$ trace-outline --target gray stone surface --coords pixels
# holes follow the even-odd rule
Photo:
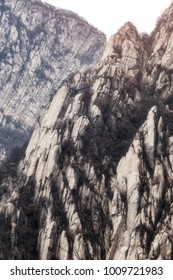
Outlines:
[[[166,16],[173,13],[173,6],[171,6],[160,22],[151,36],[139,35],[135,27],[130,23],[126,23],[116,34],[111,37],[101,61],[93,70],[79,71],[63,83],[34,130],[25,154],[18,165],[12,165],[13,161],[7,163],[10,167],[11,173],[7,172],[5,166],[1,176],[0,227],[0,255],[2,259],[99,259],[172,259],[173,221],[173,127],[172,123],[173,111],[172,93],[166,81],[173,76],[164,52],[160,56],[160,45],[164,42],[166,52],[171,53],[169,40],[173,33],[169,29],[171,17]],[[164,66],[158,66],[162,59]]]
[[[36,123],[40,114],[42,114],[61,83],[71,73],[79,69],[83,70],[87,67],[94,65],[101,57],[105,46],[106,36],[77,15],[69,11],[57,9],[40,1],[35,0],[31,1],[24,0],[12,1],[6,0],[0,2],[0,107],[0,141],[1,149],[0,154],[4,155],[4,148],[8,153],[15,146],[21,145],[30,137],[32,128]]]

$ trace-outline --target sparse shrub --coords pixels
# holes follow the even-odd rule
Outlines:
[[[118,54],[121,59],[122,55],[122,46],[118,45],[117,45],[113,47],[114,51],[114,52]]]
[[[12,151],[9,157],[8,157],[3,161],[1,162],[0,169],[0,183],[2,183],[2,182],[6,177],[10,175],[10,176],[14,177],[16,176],[17,168],[19,161],[23,158],[24,158],[26,148],[28,144],[28,141],[27,141],[20,147],[16,146]]]
[[[75,150],[75,145],[72,139],[66,139],[62,144],[61,149],[61,153],[59,154],[58,161],[57,163],[60,169],[62,169],[65,163],[65,159],[69,159],[72,155],[74,155],[76,148]]]

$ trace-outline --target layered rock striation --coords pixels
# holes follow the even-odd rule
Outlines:
[[[69,74],[80,69],[84,69],[95,64],[101,57],[104,49],[106,40],[105,35],[89,24],[77,15],[69,11],[58,9],[40,1],[34,0],[21,0],[15,1],[9,0],[5,0],[0,2],[0,31],[1,35],[0,42],[0,139],[0,146],[1,154],[10,152],[14,146],[22,145],[30,136],[38,118],[43,112],[59,87],[62,81],[66,79]]]
[[[102,259],[172,259],[173,221],[173,127],[172,123],[173,109],[171,84],[172,72],[169,59],[172,31],[170,30],[173,7],[172,5],[162,17],[151,36],[139,35],[135,27],[130,23],[126,23],[116,34],[111,37],[101,61],[94,69],[76,73],[64,82],[60,88],[34,130],[25,154],[18,165],[11,161],[6,163],[10,170],[10,175],[5,165],[1,176],[0,229],[0,255],[2,259]]]

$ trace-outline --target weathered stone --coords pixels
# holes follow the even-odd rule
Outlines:
[[[77,15],[69,11],[55,8],[40,1],[25,0],[13,1],[1,1],[0,8],[0,32],[1,36],[0,41],[0,122],[1,125],[0,130],[1,135],[0,140],[2,158],[5,153],[9,154],[15,146],[20,146],[29,138],[34,127],[39,120],[39,116],[44,112],[48,104],[61,84],[72,72],[85,69],[90,65],[95,65],[100,58],[103,52],[106,40],[106,36]]]
[[[173,6],[163,15],[164,25],[160,23],[150,37],[139,36],[135,27],[130,23],[126,23],[116,34],[111,37],[103,57],[97,67],[74,74],[62,84],[49,106],[37,125],[28,144],[24,157],[17,166],[10,166],[10,175],[5,165],[1,176],[0,209],[0,216],[7,221],[0,224],[0,258],[38,259],[172,259],[173,221],[173,159],[172,94],[171,89],[172,70],[168,59],[171,49],[170,13],[172,12]],[[6,232],[5,247],[3,241],[5,228]],[[39,57],[35,62],[39,64]],[[8,244],[8,256],[6,250]]]

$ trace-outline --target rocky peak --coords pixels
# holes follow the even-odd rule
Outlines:
[[[142,40],[140,37],[136,28],[132,23],[128,22],[124,24],[124,26],[120,28],[118,32],[109,39],[108,43],[102,58],[103,60],[108,59],[112,59],[120,69],[124,71],[125,74],[132,78],[138,75],[139,71],[143,70],[148,57],[148,54],[146,50]]]
[[[136,28],[131,22],[127,22],[119,29],[117,33],[111,36],[108,42],[105,52],[103,56],[103,58],[107,56],[106,53],[109,55],[119,46],[119,47],[121,46],[122,48],[122,44],[127,40],[128,41],[140,41],[140,40],[137,29]]]
[[[63,80],[65,80],[69,74],[75,71],[84,69],[92,65],[96,64],[102,55],[105,46],[106,38],[104,34],[92,26],[86,21],[77,15],[69,11],[55,8],[40,1],[32,0],[6,1],[1,1],[0,8],[0,30],[1,34],[0,51],[1,52],[0,61],[0,128],[0,149],[5,150],[8,154],[14,146],[22,145],[31,135],[31,131],[40,115],[45,109]]]
[[[159,95],[164,99],[169,98],[173,91],[172,86],[172,80],[173,62],[172,58],[173,32],[172,15],[173,17],[173,4],[168,9],[167,8],[159,18],[157,22],[155,30],[152,32],[148,39],[149,43],[148,45],[150,48],[150,55],[145,69],[144,78],[144,83],[148,84],[150,88],[156,96]]]
[[[122,41],[126,39],[127,37],[127,39],[131,38],[131,40],[139,40],[139,37],[137,29],[131,22],[126,22],[118,31],[115,35],[112,36],[116,37],[115,40],[119,37]]]
[[[24,156],[17,165],[13,162],[7,162],[1,168],[0,214],[3,221],[0,225],[0,254],[2,259],[116,259],[172,259],[173,253],[172,241],[173,237],[173,187],[173,135],[172,116],[173,100],[170,82],[166,82],[167,78],[172,79],[172,70],[168,71],[156,61],[156,50],[165,38],[161,38],[150,45],[150,52],[147,51],[142,39],[131,24],[127,23],[109,41],[104,57],[97,66],[82,72],[78,71],[63,82],[46,111],[39,120],[28,145]],[[117,52],[115,47],[121,40],[121,55]],[[167,39],[167,52],[172,50]],[[168,39],[172,35],[165,33]],[[159,34],[163,31],[158,29]]]

